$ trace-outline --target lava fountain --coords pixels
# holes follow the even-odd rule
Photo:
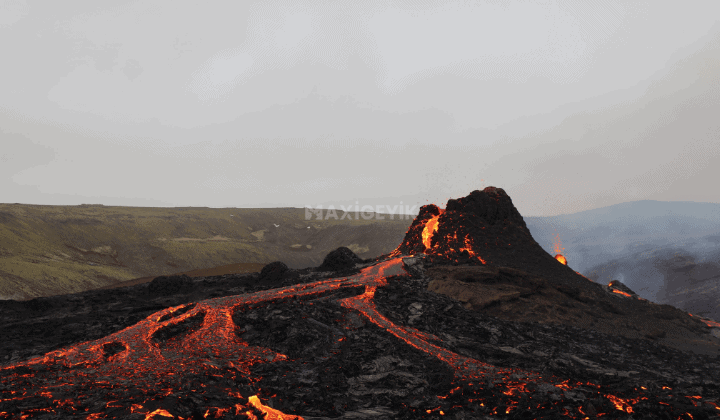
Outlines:
[[[555,259],[565,265],[567,265],[567,261],[565,257],[561,254],[559,254],[559,253],[555,255]]]
[[[445,210],[439,209],[440,213],[428,220],[422,232],[422,242],[426,249],[432,248],[431,243],[431,239],[434,234],[438,229],[438,220],[440,216]]]
[[[565,265],[567,265],[567,260],[562,253],[563,249],[562,244],[558,234],[556,232],[555,236],[554,245],[555,256],[554,258],[561,263]]]

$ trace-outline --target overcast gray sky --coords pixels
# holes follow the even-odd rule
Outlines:
[[[42,1],[0,0],[0,202],[39,204],[95,204],[135,206],[290,207],[341,205],[445,205],[445,201],[491,185],[505,189],[524,216],[544,216],[581,211],[636,200],[720,202],[720,2],[716,0],[684,1],[533,0],[529,1],[277,1]]]

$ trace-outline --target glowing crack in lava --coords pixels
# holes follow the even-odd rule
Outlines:
[[[131,391],[139,396],[129,409],[133,413],[143,413],[146,419],[169,417],[183,418],[162,404],[162,398],[172,396],[173,392],[188,386],[187,377],[219,377],[240,375],[255,384],[262,378],[252,378],[250,368],[254,364],[287,360],[286,356],[261,347],[250,346],[234,332],[233,311],[239,308],[254,308],[278,299],[308,297],[344,288],[366,287],[363,294],[338,300],[343,307],[355,311],[408,345],[440,359],[454,368],[457,387],[439,399],[448,398],[468,384],[490,384],[505,401],[501,409],[496,407],[492,414],[506,414],[515,410],[529,383],[569,390],[576,386],[598,386],[587,383],[572,383],[520,369],[499,368],[445,349],[441,338],[410,327],[397,325],[377,310],[373,299],[376,289],[387,285],[387,276],[404,274],[401,258],[394,258],[366,268],[356,275],[268,290],[250,294],[216,298],[165,309],[132,326],[102,339],[78,344],[62,350],[53,351],[41,357],[0,369],[0,389],[19,389],[6,399],[22,406],[23,400],[46,401],[46,408],[23,413],[21,419],[44,413],[68,412],[85,415],[92,419],[101,418],[102,410],[124,406],[120,402]],[[264,404],[257,395],[242,395],[232,386],[223,387],[219,383],[203,384],[198,387],[220,387],[219,391],[237,401],[234,405],[209,409],[203,417],[218,418],[225,414],[244,415],[250,418],[283,419],[302,419],[298,416],[283,413]],[[107,402],[89,407],[83,401],[83,391],[89,384],[106,390]],[[59,372],[56,378],[46,379],[42,386],[23,386],[33,374],[33,367],[40,367]],[[608,395],[621,411],[632,412],[632,406],[641,399],[628,400]],[[192,326],[183,336],[175,327],[182,324]],[[4,412],[0,412],[0,418],[15,418]],[[567,417],[578,416],[566,410]],[[255,416],[253,410],[264,415]],[[474,401],[483,404],[480,397]]]

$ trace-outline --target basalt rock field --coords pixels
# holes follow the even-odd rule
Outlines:
[[[0,301],[0,418],[81,419],[300,419],[500,419],[600,418],[605,419],[703,419],[720,417],[720,323],[641,299],[619,281],[606,285],[592,282],[544,251],[533,239],[505,191],[490,187],[448,202],[445,209],[425,205],[394,252],[364,261],[344,247],[330,253],[320,267],[297,270],[276,261],[258,273],[207,277],[161,276],[146,284],[21,301]]]

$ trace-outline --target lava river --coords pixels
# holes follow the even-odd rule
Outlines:
[[[449,364],[455,371],[455,387],[446,395],[437,396],[439,402],[445,399],[453,400],[469,386],[481,384],[504,402],[493,407],[493,414],[504,415],[511,412],[522,402],[533,401],[520,398],[530,383],[534,383],[533,389],[556,388],[568,390],[578,386],[600,388],[590,383],[582,384],[521,370],[500,368],[448,351],[440,338],[412,328],[395,324],[378,311],[373,301],[375,290],[387,284],[386,277],[405,274],[400,256],[366,268],[354,276],[331,279],[242,295],[216,298],[165,309],[128,328],[99,340],[78,344],[25,362],[4,367],[0,371],[0,402],[13,402],[18,409],[13,412],[0,412],[0,418],[31,418],[54,413],[90,419],[108,418],[138,413],[146,419],[182,418],[164,398],[190,386],[199,396],[210,387],[234,399],[235,404],[208,408],[203,417],[218,418],[226,414],[244,415],[249,418],[288,419],[302,418],[270,408],[267,400],[261,401],[262,395],[241,395],[237,388],[221,385],[229,382],[217,381],[207,384],[191,385],[187,378],[242,376],[251,383],[257,383],[260,378],[252,378],[249,367],[255,364],[286,360],[286,356],[265,348],[250,346],[236,334],[232,314],[235,309],[257,307],[271,301],[320,295],[336,289],[365,286],[365,293],[340,300],[341,305],[351,311],[355,311],[408,345],[421,350]],[[642,397],[629,400],[607,394],[618,410],[628,413]],[[104,390],[105,399],[100,403],[87,401],[86,394],[90,388],[96,393],[98,388]],[[564,415],[574,418],[585,418],[580,408],[567,408]],[[463,400],[486,406],[482,398],[466,393]],[[426,411],[432,415],[444,415],[439,409]],[[178,332],[181,324],[192,328]],[[42,377],[34,375],[41,368],[44,373]]]

